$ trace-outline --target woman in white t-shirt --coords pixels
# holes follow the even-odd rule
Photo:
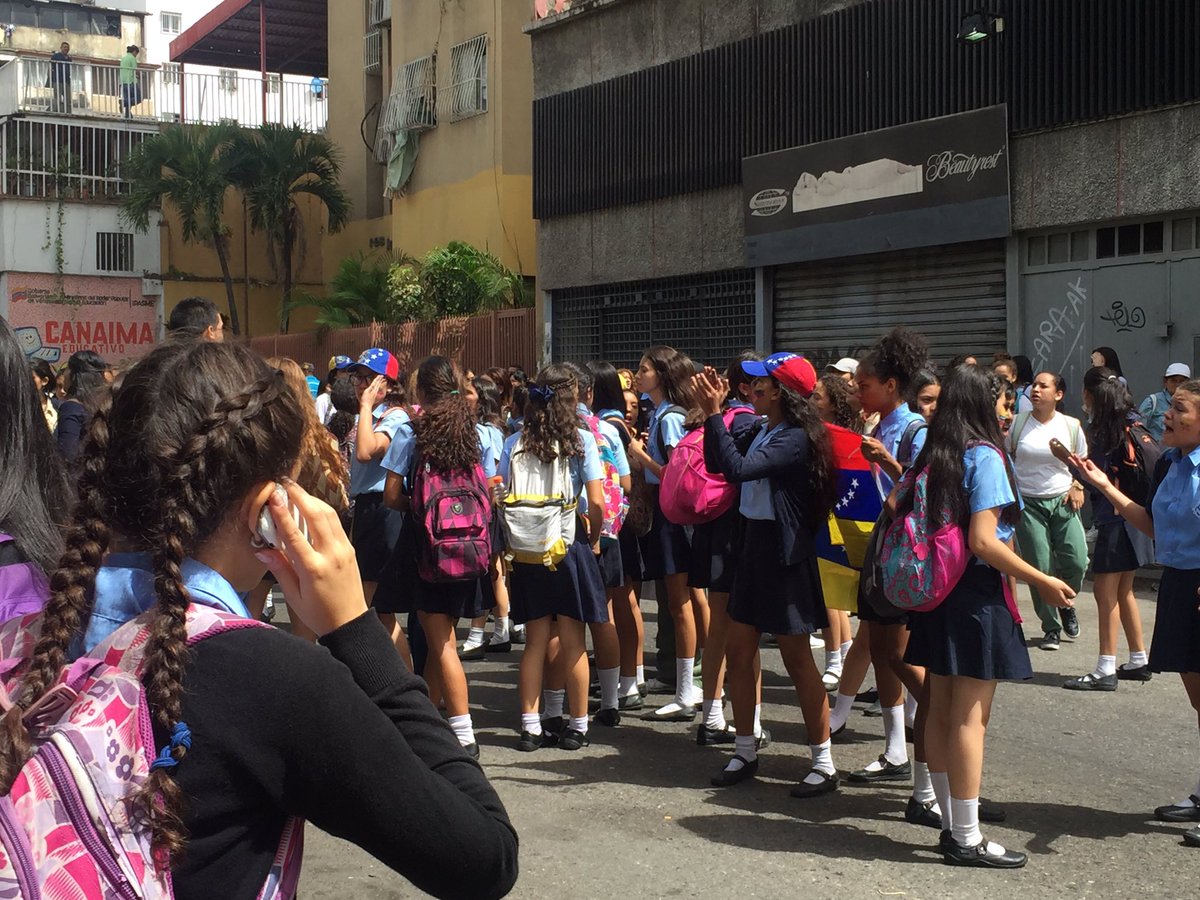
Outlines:
[[[1049,372],[1040,372],[1030,386],[1031,413],[1018,413],[1009,431],[1008,444],[1024,509],[1017,527],[1017,542],[1021,556],[1041,572],[1061,578],[1075,591],[1080,590],[1088,559],[1085,535],[1079,513],[1084,501],[1084,487],[1075,480],[1068,466],[1055,458],[1050,449],[1051,440],[1056,439],[1081,458],[1087,456],[1087,441],[1080,421],[1064,414],[1060,409],[1066,387],[1063,376]],[[1035,591],[1033,600],[1044,634],[1040,647],[1044,650],[1058,650],[1061,633],[1073,639],[1080,631],[1074,609],[1060,609],[1044,604]]]

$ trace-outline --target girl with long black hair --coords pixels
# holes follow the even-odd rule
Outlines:
[[[31,373],[42,407],[49,430],[53,433],[57,429],[59,401],[55,394],[55,374],[47,361],[40,359],[29,361]]]
[[[96,353],[90,350],[82,350],[72,354],[68,362],[67,369],[68,376],[66,397],[59,406],[56,436],[60,453],[68,463],[73,463],[78,455],[92,415],[100,400],[100,392],[110,381],[108,364]]]
[[[1151,677],[1138,604],[1133,592],[1134,573],[1139,566],[1139,555],[1127,524],[1102,492],[1091,487],[1093,520],[1097,529],[1096,543],[1091,559],[1093,590],[1098,609],[1099,657],[1094,671],[1065,682],[1063,688],[1090,691],[1115,691],[1119,680],[1149,681]],[[1089,369],[1083,379],[1083,404],[1090,417],[1087,433],[1089,455],[1114,483],[1120,484],[1129,458],[1134,452],[1132,426],[1139,421],[1126,389],[1120,382],[1115,371],[1101,367]],[[1117,668],[1118,632],[1121,626],[1124,630],[1130,653],[1129,662]],[[1138,533],[1138,544],[1144,540]]]
[[[835,468],[827,431],[808,400],[816,381],[815,369],[805,358],[789,353],[777,353],[762,362],[743,362],[741,367],[754,378],[751,397],[762,422],[736,441],[726,428],[720,411],[729,387],[711,367],[692,380],[704,416],[706,468],[741,486],[739,510],[745,522],[739,564],[728,602],[729,628],[725,643],[729,686],[736,721],[735,756],[712,780],[713,786],[726,787],[753,777],[759,767],[753,726],[756,695],[754,663],[763,631],[774,634],[800,704],[812,753],[812,770],[791,790],[792,797],[807,798],[837,790],[838,778],[831,754],[828,698],[809,646],[809,635],[828,626],[817,561],[815,537],[836,500]]]

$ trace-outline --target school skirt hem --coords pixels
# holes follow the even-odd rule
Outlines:
[[[742,517],[735,506],[714,521],[692,527],[692,534],[688,586],[728,594],[731,590],[735,580],[742,529]]]
[[[1099,525],[1091,562],[1093,575],[1131,572],[1139,568],[1135,549],[1129,537],[1123,520],[1112,523]]]
[[[728,614],[732,620],[755,628],[759,631],[785,635],[811,634],[829,625],[817,561],[814,555],[793,565],[782,565],[782,545],[779,527],[775,521],[745,520],[741,557],[728,602]]]
[[[959,583],[936,609],[925,613],[912,613],[909,617],[910,635],[904,661],[912,665],[922,666],[935,675],[968,677],[982,680],[1025,681],[1034,676],[1022,628],[1013,618],[1004,600],[1001,572],[973,559]]]
[[[515,563],[510,574],[510,617],[516,624],[523,624],[538,619],[553,616],[561,616],[586,623],[608,622],[607,596],[599,562],[577,527],[576,539],[568,549],[567,556],[552,570],[543,565]]]
[[[1149,658],[1149,669],[1154,672],[1200,673],[1200,610],[1196,609],[1200,601],[1196,592],[1200,585],[1200,570],[1187,570],[1164,567],[1159,587],[1155,625]]]
[[[480,616],[497,605],[489,575],[463,581],[443,582],[428,582],[421,578],[418,567],[419,545],[418,525],[405,515],[405,526],[396,546],[391,562],[385,569],[376,592],[372,606],[380,613],[403,613],[420,612],[446,615],[451,617],[472,619]]]
[[[351,526],[351,542],[354,548],[362,582],[379,582],[391,559],[401,535],[407,515],[384,506],[382,491],[357,495],[354,499],[354,514]]]
[[[691,527],[678,525],[667,520],[661,508],[657,486],[655,486],[653,523],[650,531],[639,539],[642,555],[643,580],[654,580],[677,574],[688,572],[691,560]]]
[[[597,559],[603,585],[606,589],[622,587],[625,579],[625,574],[622,559],[622,548],[619,541],[602,547],[601,555]]]
[[[625,583],[640,583],[643,579],[642,559],[639,539],[632,528],[625,527],[618,534],[622,568]]]

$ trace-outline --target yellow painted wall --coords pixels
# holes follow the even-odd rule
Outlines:
[[[375,219],[361,219],[350,222],[339,234],[325,235],[323,247],[324,280],[327,285],[336,273],[341,260],[361,254],[367,255],[388,253],[386,245],[377,248],[371,245],[373,239],[389,240],[392,236],[392,227],[390,215]]]
[[[140,16],[122,15],[121,20],[121,35],[114,37],[61,30],[50,30],[27,26],[17,26],[14,30],[12,42],[6,49],[39,51],[50,53],[57,51],[63,40],[71,44],[71,56],[78,62],[91,61],[119,62],[129,44],[144,46],[142,22]]]

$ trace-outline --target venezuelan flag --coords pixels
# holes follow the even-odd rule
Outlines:
[[[882,509],[882,502],[870,464],[861,451],[862,435],[830,424],[827,428],[830,437],[837,471],[838,499],[826,526],[819,531],[816,538],[819,571],[826,604],[829,608],[856,611],[859,577],[870,533]]]

